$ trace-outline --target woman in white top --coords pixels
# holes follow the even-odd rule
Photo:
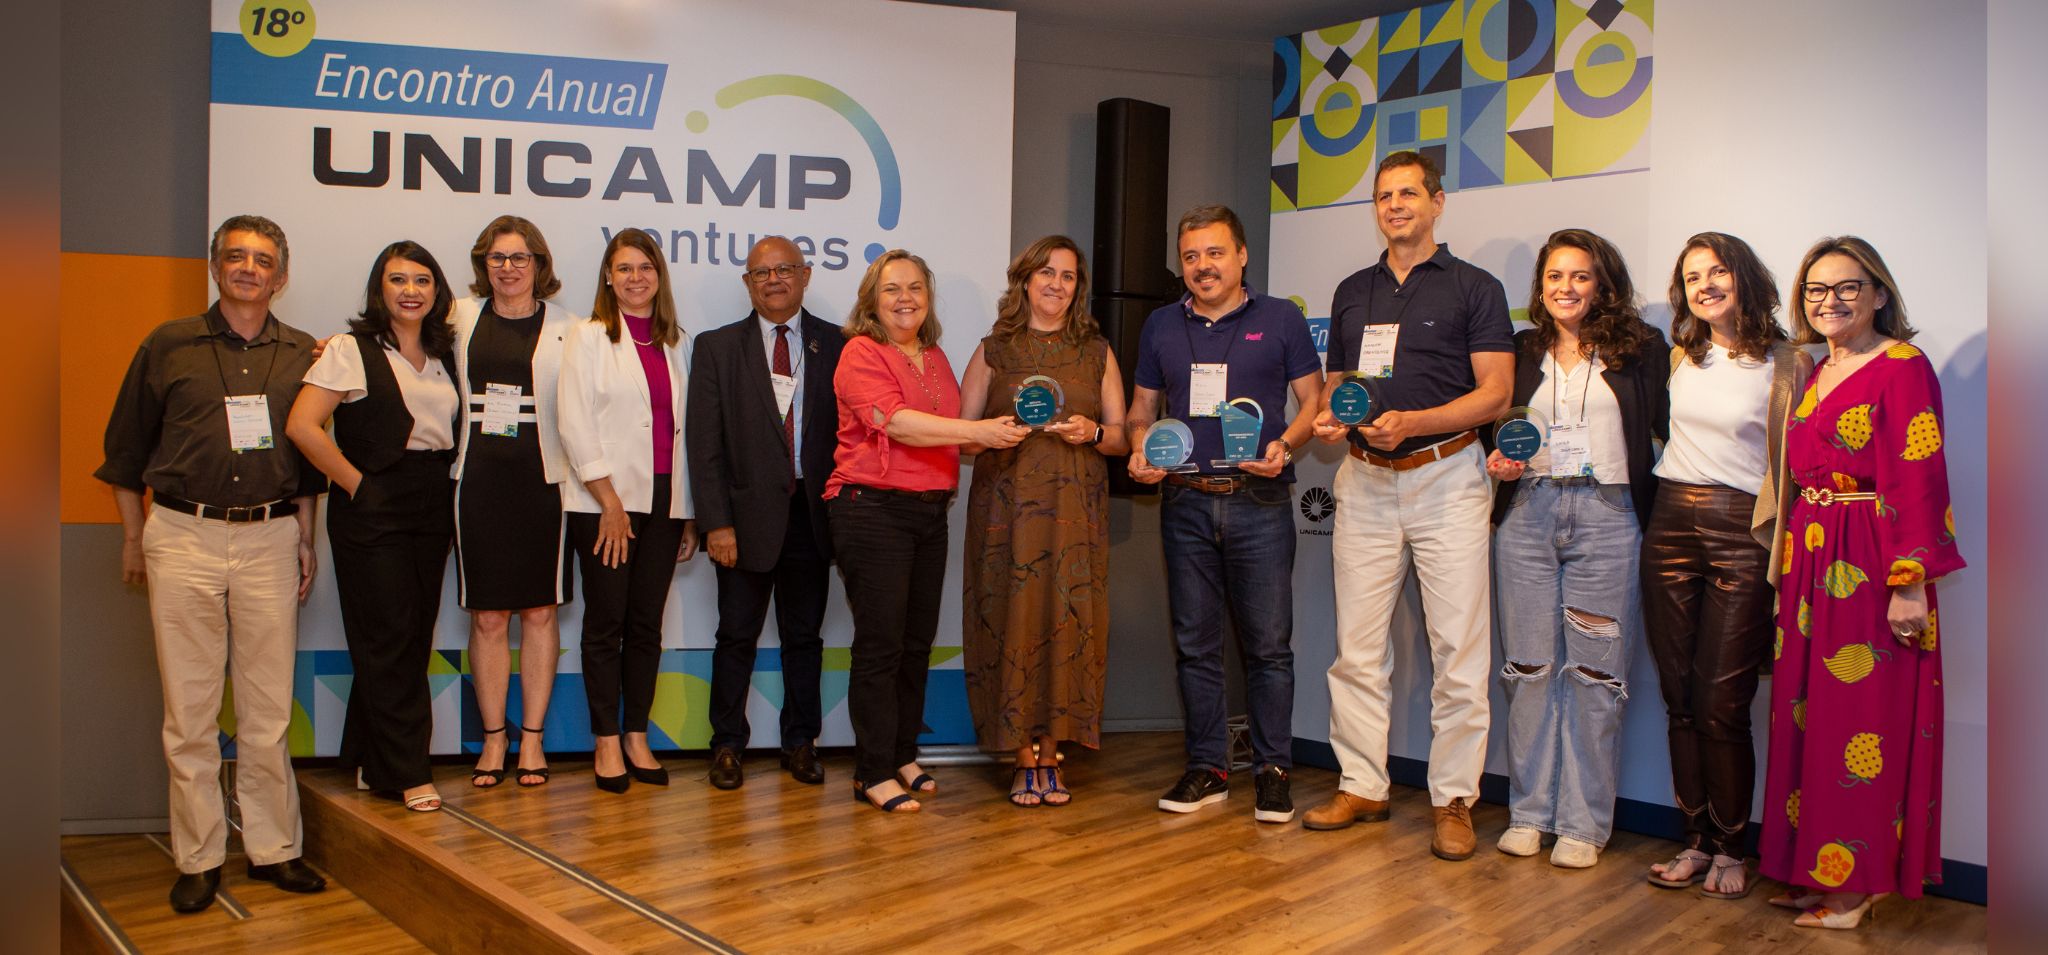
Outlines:
[[[469,654],[476,701],[483,728],[471,785],[484,789],[501,783],[508,769],[507,709],[511,674],[510,617],[517,612],[521,623],[521,739],[515,777],[520,786],[539,786],[549,779],[543,747],[545,723],[559,649],[557,607],[571,599],[562,485],[569,477],[556,420],[557,381],[567,333],[580,319],[548,298],[561,289],[547,244],[538,227],[521,217],[504,214],[485,226],[470,252],[473,297],[456,301],[452,310],[455,366],[470,416],[460,436],[452,475],[457,479],[455,508],[458,602],[471,613]]]
[[[1655,471],[1661,480],[1641,559],[1646,630],[1666,706],[1674,794],[1686,824],[1685,847],[1673,860],[1650,867],[1651,884],[1680,889],[1702,882],[1705,897],[1733,900],[1747,895],[1752,881],[1743,865],[1756,771],[1750,721],[1751,705],[1771,641],[1780,497],[1777,490],[1786,421],[1812,367],[1812,359],[1789,343],[1775,316],[1780,302],[1772,276],[1745,241],[1710,231],[1690,238],[1678,257],[1669,291],[1675,346],[1671,353],[1671,438]]]
[[[677,563],[693,555],[697,545],[683,439],[690,342],[679,326],[662,251],[644,231],[630,227],[617,233],[606,247],[592,317],[571,331],[559,383],[562,443],[575,477],[564,486],[570,533],[581,567],[584,596],[581,656],[594,745],[594,773],[599,789],[623,793],[633,781],[666,786],[669,777],[649,748],[648,728],[661,652],[663,615]]]
[[[339,754],[342,767],[357,769],[359,786],[401,794],[407,808],[425,812],[441,808],[428,759],[432,717],[427,671],[452,533],[452,483],[448,476],[460,406],[451,365],[450,293],[439,265],[423,247],[405,240],[384,248],[372,266],[363,308],[348,334],[334,339],[306,375],[287,422],[286,434],[333,483],[327,526],[353,676]],[[325,428],[330,415],[336,424],[332,438]]]
[[[1537,456],[1520,464],[1493,450],[1486,462],[1489,474],[1502,481],[1495,498],[1494,572],[1508,711],[1511,825],[1497,842],[1501,852],[1519,856],[1535,855],[1546,833],[1558,837],[1549,860],[1558,867],[1591,867],[1611,833],[1618,773],[1619,734],[1631,654],[1642,628],[1636,551],[1654,492],[1651,439],[1666,436],[1667,348],[1662,335],[1641,320],[1624,260],[1611,243],[1583,229],[1553,233],[1538,255],[1528,311],[1533,327],[1517,334],[1514,405],[1531,407],[1547,432]]]

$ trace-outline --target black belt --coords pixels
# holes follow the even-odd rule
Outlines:
[[[1533,477],[1534,482],[1541,483],[1546,482],[1554,486],[1566,487],[1579,486],[1599,486],[1600,482],[1592,475],[1575,475],[1560,477],[1542,475]]]
[[[158,493],[153,496],[153,504],[205,519],[219,520],[231,523],[254,523],[295,514],[299,506],[288,498],[257,505],[222,507],[193,502]]]
[[[949,501],[955,493],[953,490],[937,490],[917,491],[876,487],[858,484],[849,484],[844,487],[856,494],[871,494],[889,496],[925,503],[943,503]]]

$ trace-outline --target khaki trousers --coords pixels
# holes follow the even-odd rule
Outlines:
[[[163,743],[168,766],[171,838],[178,870],[196,874],[224,863],[228,828],[218,779],[221,756],[217,723],[227,670],[232,669],[237,755],[237,790],[245,851],[251,864],[268,865],[298,857],[303,850],[299,803],[287,742],[296,647],[298,522],[290,517],[246,524],[207,520],[165,508],[152,508],[146,521],[143,545],[164,701]]]

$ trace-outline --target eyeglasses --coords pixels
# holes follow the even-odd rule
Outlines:
[[[509,254],[493,253],[486,256],[485,261],[490,268],[501,268],[509,266],[515,269],[524,269],[529,267],[537,256],[525,252]]]
[[[808,266],[800,265],[781,264],[770,267],[765,267],[749,270],[743,273],[749,282],[762,283],[772,278],[786,281]]]
[[[1801,289],[1804,299],[1811,303],[1823,302],[1831,291],[1840,302],[1847,303],[1856,301],[1864,287],[1873,284],[1868,280],[1847,280],[1833,285],[1810,283],[1803,285]]]

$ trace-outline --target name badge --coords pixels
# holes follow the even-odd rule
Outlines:
[[[271,449],[275,447],[266,395],[232,395],[224,397],[231,449],[236,452]]]
[[[517,438],[519,430],[518,416],[521,410],[522,386],[493,383],[487,383],[482,424],[483,435]]]
[[[786,418],[790,414],[797,385],[797,379],[792,375],[783,375],[771,373],[771,385],[776,401],[779,415]]]
[[[1547,446],[1549,453],[1549,476],[1558,478],[1591,475],[1589,426],[1581,425],[1552,425]]]
[[[1220,413],[1220,407],[1227,399],[1227,365],[1223,363],[1191,363],[1190,368],[1190,382],[1189,415],[1193,417],[1217,417]]]
[[[1393,377],[1395,351],[1400,328],[1396,322],[1363,325],[1357,367],[1358,371],[1367,377],[1385,379]]]

